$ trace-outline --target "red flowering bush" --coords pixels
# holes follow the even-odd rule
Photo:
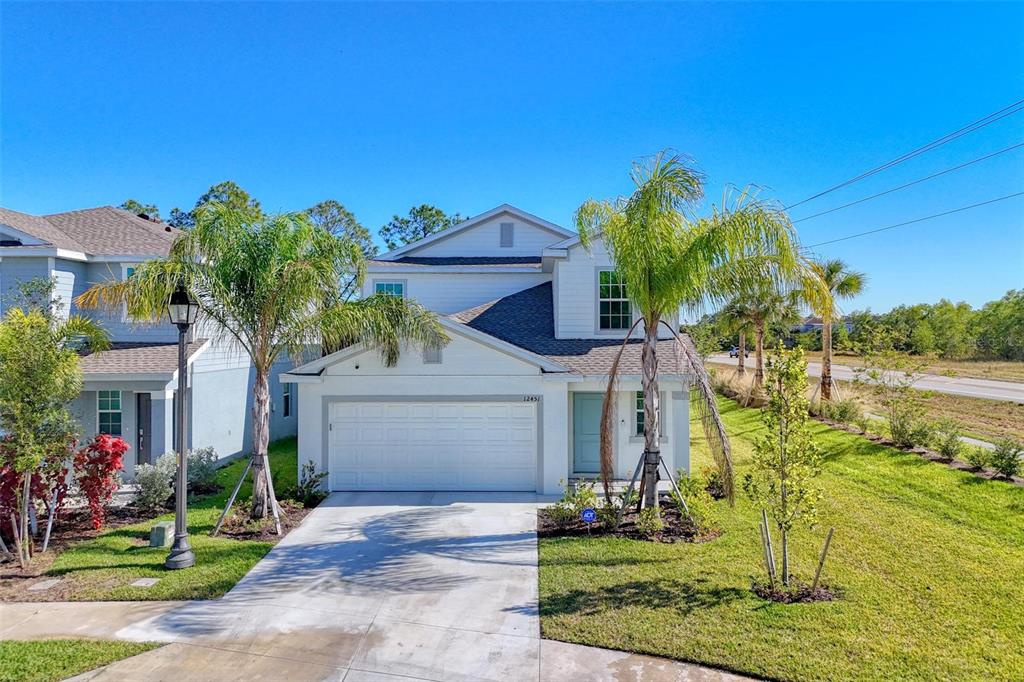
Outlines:
[[[58,513],[63,506],[68,490],[68,464],[75,442],[69,439],[67,446],[67,455],[54,457],[44,461],[32,475],[30,499],[42,501],[45,510],[44,516],[50,514],[52,504]],[[10,521],[12,515],[20,516],[21,512],[18,502],[21,494],[22,476],[15,468],[14,463],[16,453],[13,445],[8,441],[0,441],[0,536],[6,539],[13,539]]]
[[[99,433],[93,440],[75,454],[74,465],[75,477],[80,489],[87,499],[90,510],[92,527],[97,530],[102,527],[106,513],[106,504],[110,502],[118,486],[117,472],[123,468],[123,456],[130,446],[121,438]]]

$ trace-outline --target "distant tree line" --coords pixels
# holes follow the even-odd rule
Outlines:
[[[406,216],[396,215],[378,230],[378,234],[388,249],[392,250],[447,228],[465,219],[459,212],[449,214],[430,204],[422,204],[411,208]],[[195,226],[197,209],[215,202],[253,219],[261,218],[265,214],[259,202],[232,180],[214,184],[198,198],[191,210],[172,208],[166,221],[168,225],[180,229],[190,229]],[[352,212],[337,200],[327,199],[303,211],[313,223],[344,239],[359,244],[366,258],[374,258],[379,252],[369,229],[360,223]],[[119,207],[149,220],[160,223],[164,222],[156,205],[129,198],[121,203]]]
[[[954,303],[945,298],[934,304],[900,305],[885,313],[875,313],[869,310],[854,311],[845,315],[841,321],[833,324],[833,346],[836,351],[849,353],[867,351],[897,350],[914,355],[931,356],[954,360],[978,359],[1024,361],[1024,290],[1010,290],[1001,298],[976,309],[964,302]],[[788,346],[798,345],[807,350],[822,351],[822,333],[820,329],[803,332],[793,332],[794,318],[789,316],[768,325],[764,342],[773,346],[781,341]],[[705,346],[723,348],[738,344],[738,335],[725,324],[723,312],[704,316],[697,325],[705,328],[701,333]]]

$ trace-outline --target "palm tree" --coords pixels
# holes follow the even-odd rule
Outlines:
[[[847,265],[840,259],[833,259],[812,262],[811,266],[828,289],[833,299],[848,299],[858,295],[862,292],[867,281],[865,274],[847,269]],[[841,317],[836,315],[834,321],[831,309],[821,311],[822,323],[822,361],[820,391],[822,400],[831,400],[832,379],[831,375],[832,359],[832,326],[834,322],[841,323]]]
[[[695,310],[725,299],[739,287],[778,272],[788,273],[798,266],[795,232],[784,212],[758,200],[749,190],[727,199],[707,217],[695,217],[693,208],[703,194],[703,176],[679,156],[663,151],[647,161],[635,164],[630,175],[636,189],[629,196],[611,200],[587,200],[577,211],[575,221],[584,247],[589,249],[596,238],[602,239],[620,276],[624,279],[631,307],[639,318],[624,340],[619,357],[633,331],[642,324],[642,380],[644,416],[643,503],[649,506],[658,504],[656,485],[660,461],[657,340],[661,324],[675,334],[668,322],[683,305]],[[676,335],[677,346],[697,374],[696,390],[705,433],[731,500],[733,487],[731,458],[727,439],[710,382],[696,353]],[[611,475],[614,397],[618,366],[618,357],[611,368],[601,419],[601,469],[607,492]]]
[[[395,364],[404,341],[437,348],[448,340],[434,314],[400,297],[381,295],[354,301],[342,300],[340,281],[354,273],[359,280],[366,269],[360,247],[313,225],[306,214],[253,215],[215,202],[197,209],[196,225],[176,238],[167,257],[141,264],[129,280],[97,284],[76,299],[83,308],[126,306],[130,316],[140,320],[158,320],[164,313],[168,299],[177,286],[182,285],[198,300],[202,324],[214,334],[230,336],[249,355],[256,373],[253,389],[252,518],[265,518],[273,501],[270,473],[265,466],[269,434],[269,379],[274,362],[285,357],[296,359],[313,352],[344,347],[361,342],[378,349],[387,365]]]
[[[721,309],[716,317],[720,327],[725,333],[730,335],[734,333],[738,335],[738,352],[737,375],[745,376],[746,335],[752,331],[750,323],[750,310],[742,300],[737,298],[730,301]]]
[[[798,304],[802,291],[798,289],[787,290],[785,282],[769,277],[744,293],[741,297],[743,308],[746,312],[748,322],[754,333],[755,339],[755,367],[753,385],[754,390],[764,387],[764,343],[769,325],[773,323],[784,324],[794,322],[798,317]]]

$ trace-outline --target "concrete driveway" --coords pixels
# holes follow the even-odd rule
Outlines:
[[[77,680],[333,680],[381,682],[388,680],[499,680],[503,682],[576,679],[601,680],[708,680],[739,679],[722,673],[680,663],[540,639],[537,589],[536,496],[525,494],[372,493],[332,495],[221,600],[195,603],[143,618],[112,633],[117,638],[171,643],[167,646],[83,675]],[[62,627],[40,612],[36,621],[42,627]]]

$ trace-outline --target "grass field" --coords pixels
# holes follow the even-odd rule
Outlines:
[[[216,598],[228,591],[272,546],[271,542],[213,538],[209,534],[244,466],[244,460],[239,459],[224,467],[218,475],[224,489],[221,493],[196,500],[190,504],[188,518],[191,545],[196,555],[196,565],[188,570],[168,571],[162,566],[167,554],[166,548],[148,548],[149,532],[155,520],[118,528],[68,549],[57,557],[47,574],[68,581],[60,590],[71,600],[175,600]],[[296,440],[288,439],[271,444],[269,456],[276,490],[281,491],[296,483]],[[132,587],[130,582],[143,577],[159,578],[159,582],[150,588]],[[239,495],[242,506],[251,494],[251,484],[247,481]],[[173,514],[167,514],[158,520],[173,520]]]
[[[151,644],[114,641],[75,640],[46,640],[42,641],[0,641],[0,682],[55,682],[152,649],[159,645]]]
[[[956,376],[1019,382],[1024,382],[1024,361],[980,360],[952,360],[933,358],[925,361],[928,365],[927,373],[942,374],[951,373]],[[862,364],[862,359],[856,356],[844,355],[834,355],[833,363],[848,366]],[[808,361],[820,362],[822,355],[822,351],[804,351]],[[915,362],[921,358],[914,357]]]
[[[792,605],[768,604],[750,593],[751,578],[763,572],[754,506],[741,498],[732,510],[720,503],[723,536],[705,544],[659,544],[607,538],[547,539],[540,541],[540,604],[543,637],[671,657],[766,677],[793,680],[1019,680],[1024,669],[1024,543],[1024,488],[981,479],[816,423],[812,427],[828,458],[819,481],[824,490],[819,529],[799,532],[793,550],[796,575],[810,577],[826,528],[837,529],[823,578],[845,593],[839,602]],[[748,467],[753,438],[762,431],[759,413],[723,399],[721,404],[734,448],[738,480]],[[691,424],[696,468],[708,461],[696,423]]]

